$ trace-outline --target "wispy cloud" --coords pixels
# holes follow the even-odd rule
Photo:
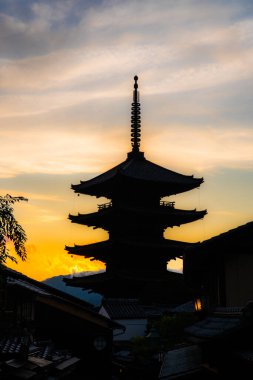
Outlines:
[[[177,149],[169,149],[176,161],[184,153],[192,158],[186,162],[198,170],[212,168],[220,165],[251,168],[252,135],[248,125],[237,124],[241,131],[231,135],[224,127],[233,122],[227,114],[219,112],[223,119],[218,132],[214,131],[214,125],[205,123],[231,96],[231,84],[235,84],[233,91],[239,91],[238,96],[233,95],[233,105],[245,104],[249,98],[242,91],[239,84],[251,79],[253,74],[253,25],[252,10],[248,2],[233,3],[192,0],[188,2],[159,1],[95,2],[93,6],[75,1],[46,2],[32,1],[27,3],[23,12],[15,0],[9,12],[7,5],[3,10],[1,17],[2,58],[0,62],[1,97],[0,116],[2,123],[0,133],[5,142],[2,152],[1,167],[1,177],[12,176],[21,173],[33,172],[58,173],[98,171],[104,167],[105,157],[104,147],[112,154],[124,147],[125,130],[129,117],[123,109],[129,103],[131,90],[129,80],[135,72],[141,72],[142,96],[152,99],[159,94],[159,102],[150,105],[152,111],[146,113],[154,119],[160,136],[149,135],[156,141],[154,154],[158,156],[160,151],[167,152],[165,142],[169,138],[181,142]],[[164,118],[174,116],[165,109],[176,93],[172,107],[181,117],[183,108],[186,113],[184,120],[174,122],[168,134],[164,126]],[[119,106],[121,110],[117,134],[113,123]],[[190,107],[182,103],[185,95],[196,100],[190,102]],[[120,145],[110,144],[114,133]],[[34,144],[30,144],[31,140],[39,142],[40,149]],[[106,107],[100,106],[107,98]],[[223,90],[222,98],[216,94]],[[193,122],[198,124],[190,131]],[[205,130],[199,129],[202,121]],[[100,108],[97,114],[95,104]],[[208,103],[211,99],[212,109]]]
[[[149,150],[154,155],[157,160],[164,162],[170,162],[178,168],[183,167],[188,171],[194,169],[200,173],[205,173],[206,171],[216,169],[220,167],[253,169],[253,129],[226,130],[215,128],[211,126],[202,130],[198,128],[186,128],[181,125],[176,125],[172,131],[164,131],[156,135],[152,135],[152,144]],[[160,153],[154,150],[154,146],[159,146],[161,150]]]

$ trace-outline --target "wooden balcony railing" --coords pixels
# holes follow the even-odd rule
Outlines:
[[[106,202],[108,203],[100,204],[98,205],[98,209],[99,211],[112,207],[112,202]]]
[[[174,208],[175,204],[175,203],[176,202],[172,201],[167,202],[169,201],[160,201],[160,206],[165,207],[169,207]]]
[[[163,207],[169,207],[174,208],[175,204],[175,202],[173,201],[160,201],[160,206]],[[98,204],[98,209],[99,211],[112,207],[112,203],[111,201],[103,204]]]

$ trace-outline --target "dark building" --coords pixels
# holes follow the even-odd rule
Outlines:
[[[34,379],[63,378],[70,376],[76,379],[82,378],[85,370],[86,379],[111,378],[112,348],[113,330],[124,332],[124,327],[100,315],[92,309],[91,305],[74,297],[8,268],[1,269],[0,283],[0,379],[30,378]]]
[[[253,255],[253,243],[252,239],[253,233],[253,221],[243,225],[202,242],[187,250],[184,259],[184,273],[185,279],[190,287],[194,290],[195,294],[202,299],[203,306],[212,309],[218,307],[241,308],[245,306],[248,302],[253,300]]]
[[[200,321],[186,329],[187,340],[193,344],[197,344],[202,353],[202,363],[206,370],[216,378],[223,379],[232,377],[244,379],[251,379],[253,374],[253,283],[253,244],[252,240],[253,232],[253,222],[249,222],[198,244],[186,250],[184,261],[184,274],[186,282],[194,291],[196,296],[199,300],[199,305],[202,309]]]
[[[70,215],[69,218],[72,222],[96,228],[102,228],[108,232],[109,236],[108,240],[93,244],[69,246],[65,249],[72,255],[80,255],[93,260],[100,260],[106,264],[106,272],[90,276],[74,278],[65,280],[68,285],[91,289],[107,297],[126,297],[139,298],[144,301],[164,301],[165,299],[171,303],[179,303],[187,299],[187,292],[181,274],[167,271],[167,261],[181,256],[188,243],[165,239],[164,232],[166,228],[192,222],[204,217],[207,211],[185,210],[176,209],[174,201],[166,202],[161,198],[191,190],[200,186],[204,179],[180,174],[160,166],[146,159],[140,150],[141,134],[141,116],[137,78],[135,75],[133,99],[131,110],[131,142],[132,150],[128,153],[125,161],[104,173],[90,180],[71,186],[75,193],[108,198],[108,203],[99,205],[97,213]]]

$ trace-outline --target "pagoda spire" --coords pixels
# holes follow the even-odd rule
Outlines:
[[[132,152],[135,153],[139,153],[140,144],[141,138],[141,118],[140,114],[141,114],[140,108],[139,97],[138,85],[137,80],[138,82],[138,76],[134,77],[135,84],[134,82],[133,101],[131,108],[131,138]]]

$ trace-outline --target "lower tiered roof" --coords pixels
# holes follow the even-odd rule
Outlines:
[[[182,256],[182,251],[193,244],[179,241],[166,239],[154,240],[147,239],[143,241],[134,240],[123,238],[118,238],[116,239],[109,239],[104,241],[91,244],[83,245],[66,246],[65,248],[69,254],[82,256],[91,258],[95,258],[102,261],[107,261],[107,258],[111,256],[112,252],[118,253],[120,255],[126,249],[129,253],[130,257],[132,252],[136,250],[139,254],[142,250],[145,252],[149,252],[154,249],[156,258],[161,257],[167,258],[168,260],[174,258]]]
[[[150,275],[146,276],[140,273],[134,275],[130,273],[121,272],[111,273],[106,272],[82,277],[74,277],[71,279],[65,278],[64,280],[67,285],[78,287],[95,292],[103,294],[106,297],[131,297],[138,298],[145,302],[146,301],[158,302],[175,305],[182,303],[190,299],[192,295],[188,288],[184,285],[183,274],[169,271],[160,276]]]
[[[131,218],[131,223],[138,223],[143,225],[152,223],[158,225],[162,228],[177,226],[198,220],[204,217],[208,211],[204,210],[200,211],[192,210],[185,210],[177,209],[173,207],[163,206],[156,208],[148,208],[118,207],[109,206],[102,208],[97,212],[87,214],[69,215],[69,219],[74,223],[101,228],[108,230],[116,225],[124,227],[124,223],[129,223],[129,218]]]

